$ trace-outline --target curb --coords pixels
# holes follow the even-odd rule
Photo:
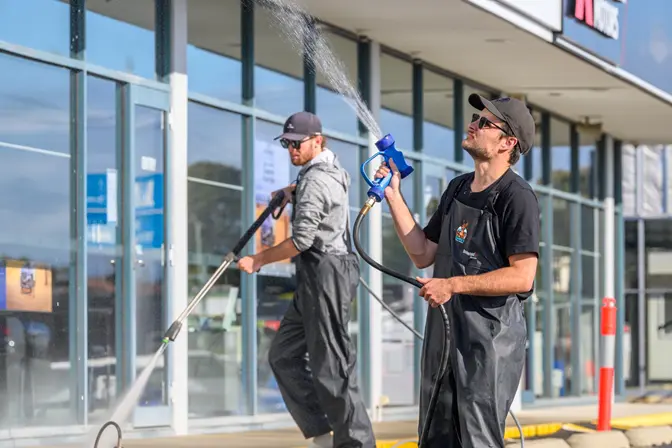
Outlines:
[[[572,434],[567,441],[567,444],[572,448],[590,448],[599,447],[622,448],[630,448],[630,444],[629,440],[623,432],[617,431],[603,431],[605,432],[583,433]]]
[[[530,425],[521,425],[525,438],[542,437],[551,435],[563,430],[574,432],[596,432],[597,426],[597,420],[571,423],[558,423],[560,422]],[[624,431],[639,428],[665,426],[672,426],[672,413],[661,413],[617,418],[612,419],[611,424],[612,429]],[[520,433],[516,426],[508,426],[505,432],[505,439],[520,439]]]
[[[610,447],[617,448],[621,446],[630,447],[651,446],[650,442],[655,440],[656,444],[672,442],[672,413],[661,413],[612,419],[612,431],[599,432],[596,430],[597,420],[572,423],[563,423],[557,422],[527,425],[520,425],[525,438],[526,446],[557,448],[569,447],[574,448],[589,446],[596,447],[595,442],[603,441],[608,443]],[[401,439],[386,439],[377,441],[376,448],[414,448],[418,446],[417,438],[413,437]],[[504,437],[508,447],[519,447],[520,432],[516,426],[510,426],[506,428]],[[558,433],[562,433],[556,438],[547,437]],[[545,438],[533,440],[541,437]]]
[[[653,427],[649,427],[637,428],[626,431],[625,434],[629,441],[632,448],[641,448],[665,445],[672,443],[672,428],[669,426],[657,426]]]

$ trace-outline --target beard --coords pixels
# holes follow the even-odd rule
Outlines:
[[[462,148],[476,161],[485,161],[489,160],[489,156],[485,150],[479,146],[476,145],[471,142],[463,141]]]

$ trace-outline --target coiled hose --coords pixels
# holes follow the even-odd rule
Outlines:
[[[432,419],[435,410],[441,383],[447,368],[450,330],[450,323],[448,314],[444,306],[440,304],[439,308],[444,323],[445,335],[441,354],[439,370],[432,386],[430,400],[422,430],[417,447],[421,448],[425,445]],[[356,250],[369,265],[382,272],[419,288],[424,287],[421,283],[412,277],[406,276],[382,265],[371,258],[361,246],[359,239],[359,229],[363,219],[375,203],[372,199],[369,199],[361,209],[355,221],[353,228],[353,240]],[[373,292],[363,279],[359,280],[371,295],[376,300],[398,321],[415,334],[419,339],[424,341],[424,338],[414,329],[407,324],[380,298]],[[520,435],[521,447],[524,448],[524,435],[520,424],[513,412],[509,411],[519,431]]]

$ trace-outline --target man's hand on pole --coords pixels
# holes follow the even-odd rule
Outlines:
[[[240,270],[248,274],[252,274],[259,271],[261,268],[261,264],[255,256],[246,256],[240,259],[237,264],[239,269]]]
[[[291,184],[283,188],[272,192],[271,195],[273,198],[279,191],[283,191],[285,196],[282,203],[279,207],[280,208],[281,208],[285,207],[288,203],[292,202],[292,194],[295,190],[296,186],[296,184]]]

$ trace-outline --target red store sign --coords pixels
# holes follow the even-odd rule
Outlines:
[[[572,9],[570,6],[570,16],[610,38],[615,39],[619,39],[619,9],[613,0],[574,0],[574,5]],[[626,2],[618,0],[622,3]]]

